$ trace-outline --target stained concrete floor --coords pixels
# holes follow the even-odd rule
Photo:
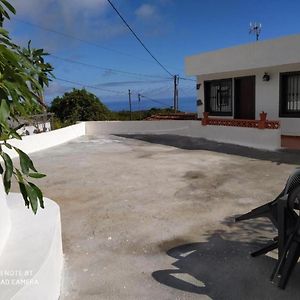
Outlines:
[[[281,191],[290,172],[294,169],[295,165],[227,154],[204,150],[188,150],[175,147],[115,136],[95,137],[83,137],[61,146],[49,149],[32,155],[38,169],[49,175],[38,182],[46,196],[57,201],[61,208],[63,243],[65,258],[64,282],[61,299],[224,299],[300,299],[300,267],[297,267],[285,291],[278,290],[269,280],[275,261],[276,253],[256,258],[250,258],[248,253],[256,249],[274,234],[273,228],[264,219],[234,224],[234,217],[258,205],[271,200]]]

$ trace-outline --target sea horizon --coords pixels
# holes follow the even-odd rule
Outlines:
[[[132,101],[132,111],[146,110],[150,110],[152,108],[171,108],[173,104],[173,100],[169,99],[155,99],[155,101],[146,100],[142,99],[144,100],[139,103],[136,101]],[[179,110],[185,112],[192,112],[196,113],[196,99],[193,97],[183,97],[179,99]],[[122,101],[118,101],[110,102],[102,101],[110,110],[115,112],[122,111],[129,111],[129,104],[128,100],[124,100]]]

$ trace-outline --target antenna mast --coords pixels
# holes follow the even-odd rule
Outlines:
[[[262,24],[261,23],[253,22],[255,23],[250,22],[250,25],[249,34],[254,34],[256,37],[256,41],[260,40],[259,39],[259,37],[261,33],[262,28]]]

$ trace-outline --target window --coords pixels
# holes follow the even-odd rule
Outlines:
[[[280,115],[282,117],[300,117],[300,72],[294,72],[290,73],[285,73],[281,74],[280,79]]]
[[[232,79],[221,79],[223,80],[206,81],[204,82],[205,94],[205,109],[207,113],[208,111],[211,115],[215,115],[232,116]]]

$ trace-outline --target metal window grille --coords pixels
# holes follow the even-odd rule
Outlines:
[[[214,113],[231,113],[232,109],[232,80],[230,79],[225,79],[223,80],[219,80],[208,82],[205,84],[209,85],[207,89],[207,93],[206,97],[208,98],[207,104],[209,105],[209,111]]]
[[[283,107],[285,112],[288,113],[299,113],[300,111],[300,73],[296,72],[298,73],[291,73],[283,75],[282,79],[283,100]]]
[[[292,75],[288,76],[287,81],[287,93],[286,97],[287,101],[287,111],[290,112],[300,112],[300,74],[296,74],[298,75]]]

